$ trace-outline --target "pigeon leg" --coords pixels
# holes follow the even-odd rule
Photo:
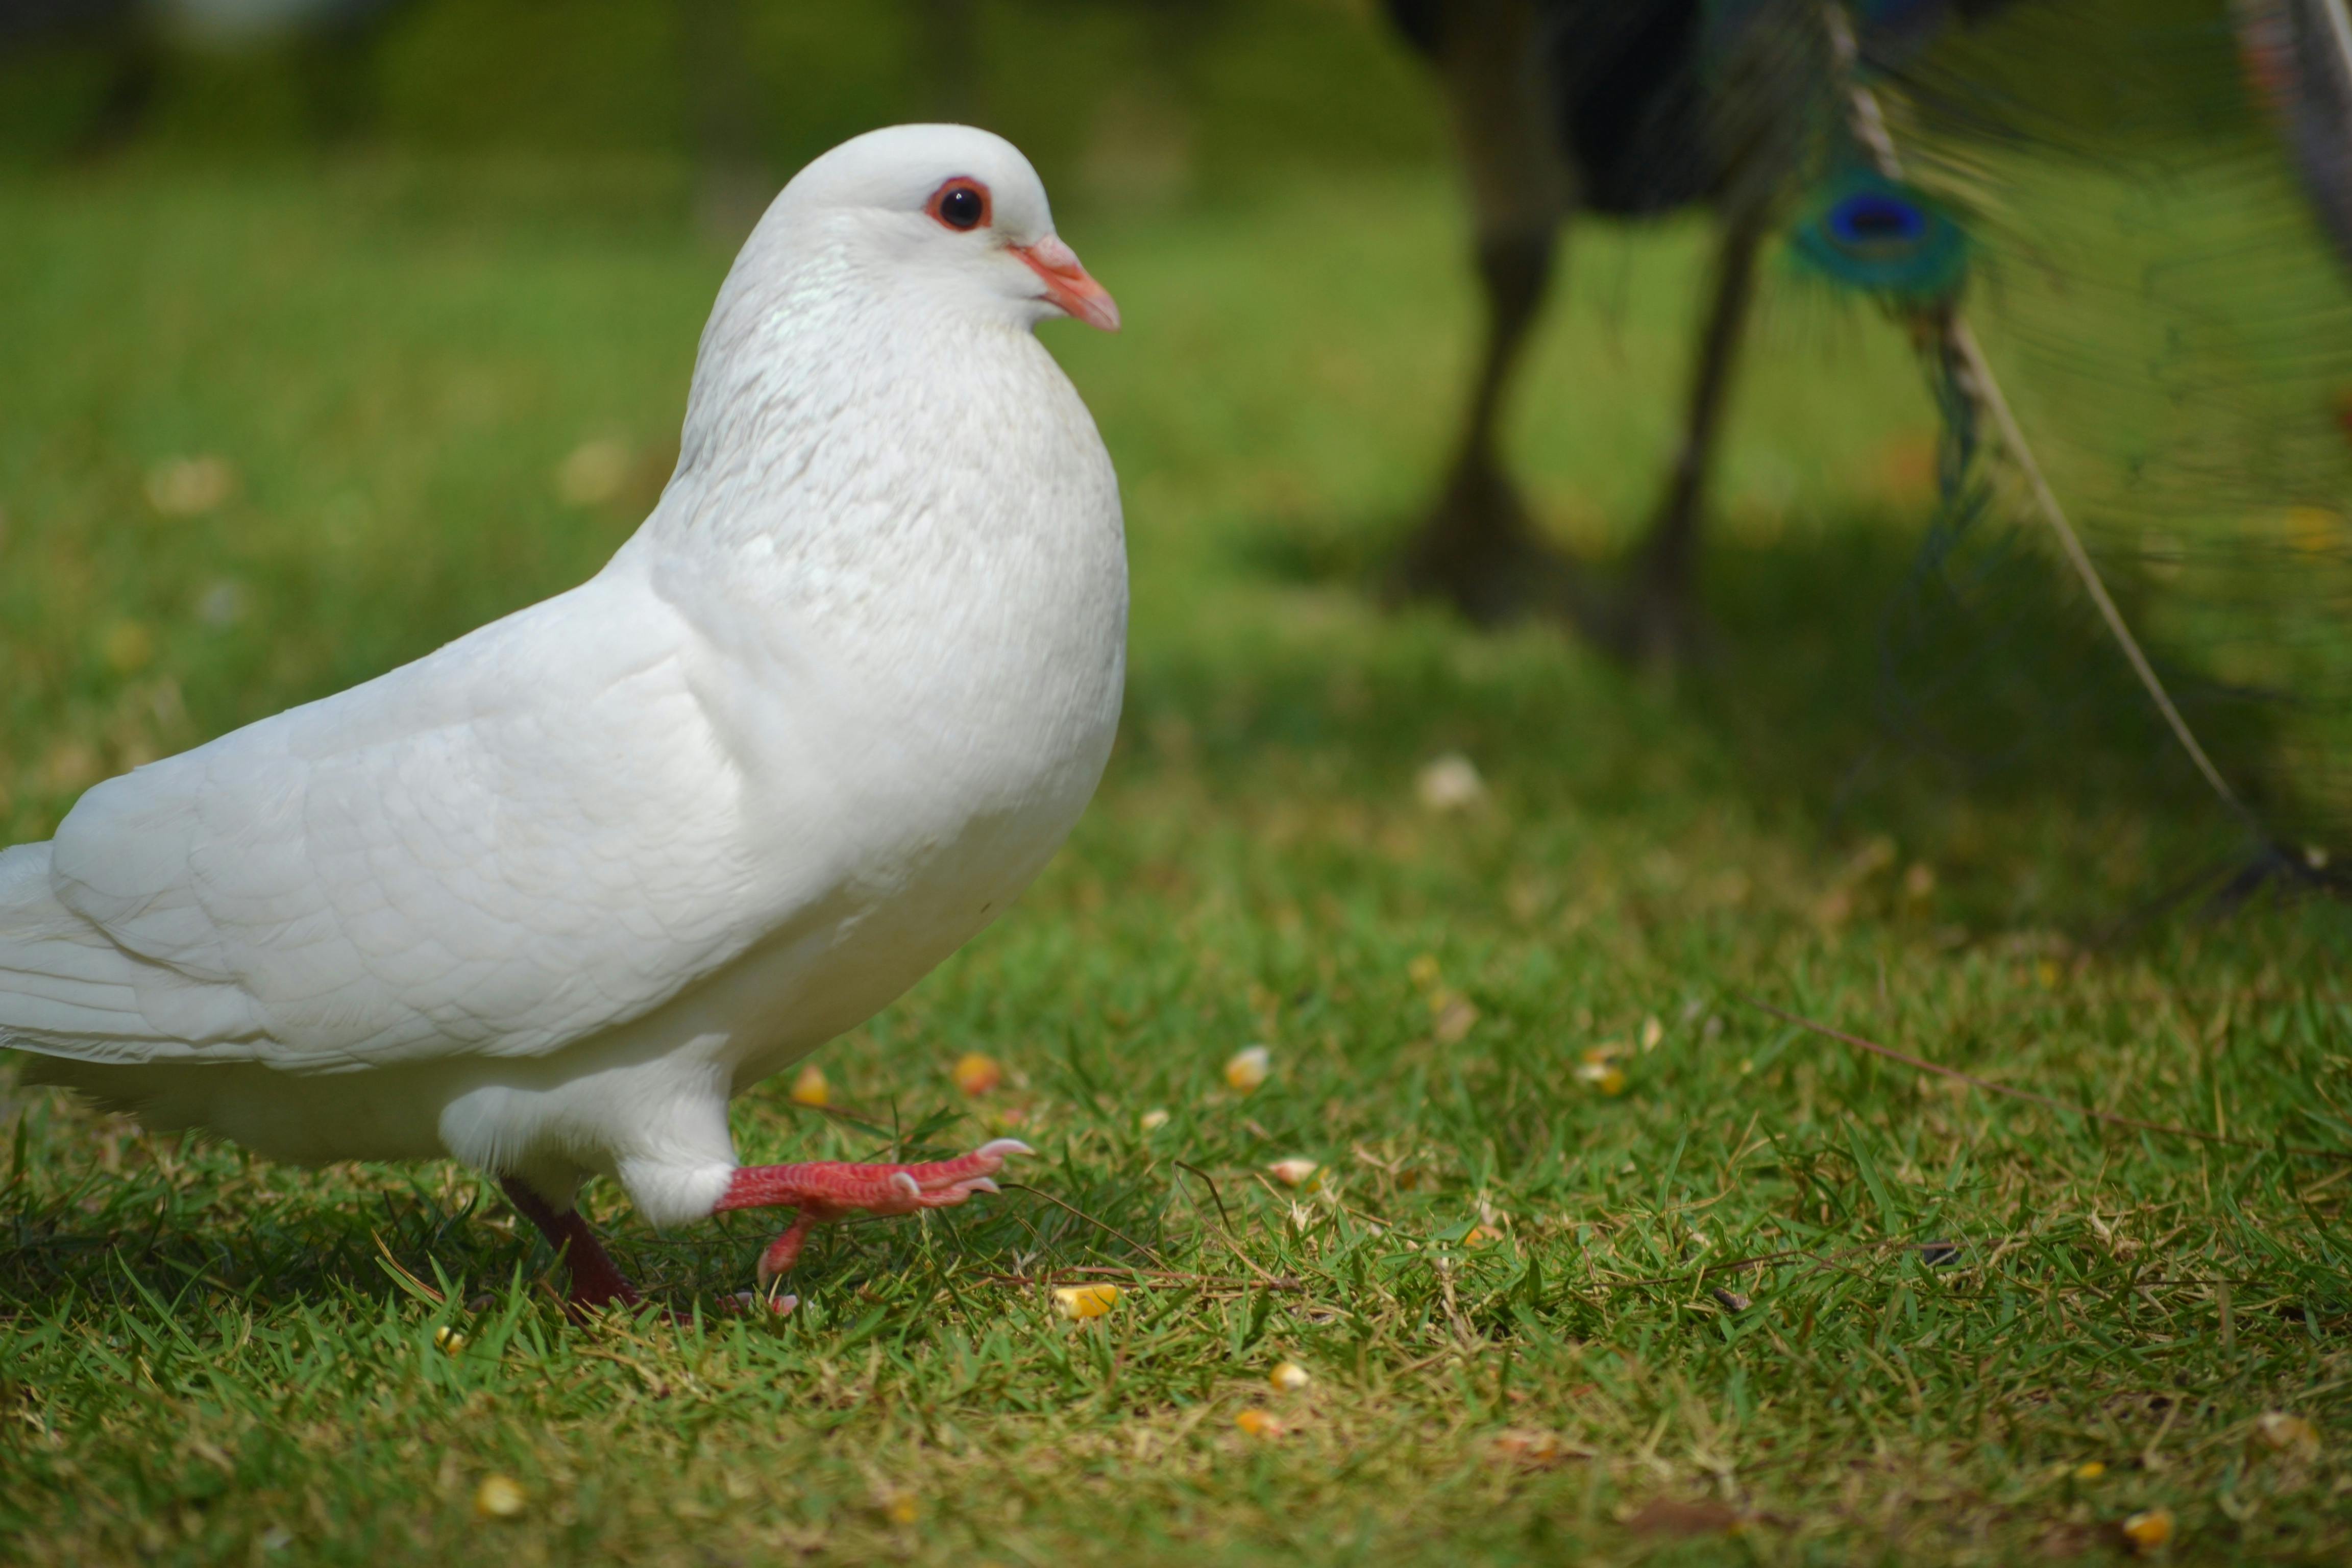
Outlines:
[[[738,1168],[713,1213],[749,1208],[787,1208],[796,1211],[793,1221],[761,1255],[758,1276],[762,1289],[794,1264],[811,1229],[859,1213],[895,1215],[961,1204],[974,1194],[998,1191],[992,1177],[1010,1155],[1033,1152],[1025,1144],[1003,1138],[954,1160],[915,1164],[870,1164],[823,1162]]]
[[[566,1307],[576,1317],[589,1311],[611,1307],[632,1308],[642,1300],[639,1294],[620,1271],[575,1208],[558,1214],[541,1195],[515,1177],[500,1177],[500,1187],[515,1208],[535,1225],[567,1267],[570,1283]]]

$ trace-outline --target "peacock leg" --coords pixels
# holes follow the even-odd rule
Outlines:
[[[1436,12],[1434,51],[1456,132],[1475,216],[1477,269],[1486,312],[1486,331],[1459,442],[1444,489],[1429,516],[1409,542],[1397,568],[1397,585],[1404,594],[1440,598],[1482,624],[1505,620],[1556,598],[1567,577],[1567,562],[1546,549],[1499,460],[1497,429],[1515,373],[1543,304],[1570,192],[1537,73],[1529,68],[1539,18],[1530,0],[1461,0]]]
[[[1683,430],[1660,510],[1638,551],[1612,639],[1625,658],[1668,663],[1690,651],[1697,627],[1695,587],[1706,487],[1754,292],[1756,267],[1768,226],[1761,212],[1734,212],[1727,217],[1714,275],[1714,297],[1696,355]]]

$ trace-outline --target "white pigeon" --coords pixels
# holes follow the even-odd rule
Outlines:
[[[728,1100],[886,1005],[1003,911],[1061,844],[1100,779],[1121,704],[1128,589],[1117,477],[1087,408],[1032,330],[1058,315],[1116,330],[1118,308],[1055,232],[1043,184],[1014,146],[978,129],[923,124],[861,135],[804,167],[766,212],[725,279],[698,347],[676,471],[649,518],[595,577],[362,686],[266,720],[89,790],[47,841],[0,850],[0,1043],[36,1053],[35,1080],[67,1085],[161,1130],[202,1128],[289,1162],[454,1157],[493,1176],[567,1258],[580,1307],[637,1300],[572,1206],[583,1179],[612,1176],[656,1226],[755,1205],[798,1211],[761,1262],[761,1282],[791,1265],[810,1226],[852,1210],[901,1214],[989,1191],[1012,1141],[938,1165],[738,1165]]]

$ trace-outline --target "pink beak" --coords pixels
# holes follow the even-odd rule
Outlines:
[[[1012,247],[1013,253],[1032,268],[1045,284],[1045,298],[1067,315],[1107,331],[1117,331],[1120,326],[1120,312],[1111,295],[1086,271],[1074,251],[1059,237],[1049,235],[1030,247]]]

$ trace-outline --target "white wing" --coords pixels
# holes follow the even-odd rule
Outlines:
[[[636,1016],[738,954],[804,900],[769,870],[755,877],[740,827],[741,777],[691,686],[692,632],[639,583],[607,577],[493,625],[367,685],[272,718],[90,790],[47,846],[25,847],[0,859],[0,1042],[100,1062],[253,1059],[318,1071],[467,1053],[541,1054]]]

